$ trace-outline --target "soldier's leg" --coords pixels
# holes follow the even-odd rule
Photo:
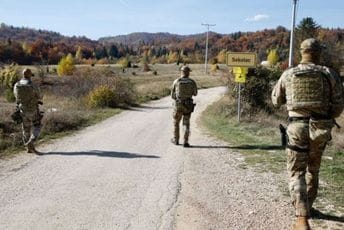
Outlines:
[[[316,198],[319,184],[319,173],[321,162],[321,158],[326,146],[327,142],[331,140],[331,131],[333,124],[332,120],[312,120],[311,118],[310,125],[310,153],[308,167],[306,175],[306,179],[308,196],[309,208],[311,208]]]
[[[295,208],[296,216],[300,216],[305,217],[309,216],[308,202],[307,193],[307,189],[305,176],[308,164],[309,138],[308,123],[296,122],[292,122],[287,126],[288,142],[286,151],[287,155],[287,166],[289,181],[289,191],[291,196],[292,202]]]
[[[308,158],[307,153],[294,151],[287,148],[287,165],[289,181],[289,190],[292,202],[295,208],[296,216],[308,216],[308,207],[307,192],[307,188],[305,179],[305,175],[306,171]]]
[[[180,122],[182,118],[182,113],[176,110],[173,112],[174,126],[174,139],[175,143],[178,143],[179,142],[180,130]]]
[[[38,115],[33,118],[31,133],[30,139],[33,141],[31,142],[33,142],[37,140],[40,134],[41,130],[41,119]]]
[[[183,119],[184,133],[184,144],[187,143],[189,143],[190,129],[190,122],[191,114],[192,113],[183,115]]]
[[[22,115],[23,120],[22,123],[22,138],[24,145],[26,145],[28,141],[29,142],[31,135],[31,129],[32,123],[31,119],[30,119],[27,117]]]
[[[319,183],[319,171],[321,163],[321,159],[323,151],[325,147],[326,146],[319,146],[319,149],[315,150],[316,149],[311,149],[309,159],[307,171],[306,176],[307,191],[308,197],[308,201],[309,209],[311,209],[314,202],[317,196],[317,194]]]

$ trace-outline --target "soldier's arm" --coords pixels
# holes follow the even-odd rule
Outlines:
[[[17,83],[14,85],[13,92],[16,99],[17,104],[18,103],[17,99],[18,97],[18,93],[17,84],[19,83]]]
[[[332,77],[332,82],[331,80],[332,86],[331,85],[332,90],[331,95],[332,96],[331,100],[332,104],[331,109],[331,117],[335,118],[340,116],[344,109],[344,92],[342,80],[335,71],[331,70],[329,70],[330,74]]]
[[[197,96],[198,92],[197,85],[195,81],[193,81],[194,85],[194,90],[193,95],[196,96]]]
[[[171,90],[171,95],[172,99],[174,99],[175,101],[176,97],[176,91],[175,90],[176,80],[175,80],[172,85]]]
[[[286,103],[285,85],[284,78],[285,80],[285,75],[284,72],[274,87],[272,93],[271,97],[273,105],[278,108],[284,104]]]

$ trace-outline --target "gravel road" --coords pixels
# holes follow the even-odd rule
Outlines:
[[[12,159],[0,161],[0,229],[154,229],[289,229],[293,217],[288,197],[281,193],[281,176],[270,173],[258,173],[253,170],[239,167],[243,160],[241,155],[228,148],[228,144],[215,140],[199,127],[197,119],[206,106],[215,101],[224,93],[225,88],[220,87],[200,91],[196,99],[197,106],[191,120],[192,134],[190,140],[193,148],[171,145],[170,140],[172,135],[171,100],[166,98],[124,112],[69,136],[38,147],[45,153],[42,157],[23,153]]]

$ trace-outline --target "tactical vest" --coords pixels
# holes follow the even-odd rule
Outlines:
[[[330,83],[325,73],[324,73],[319,69],[308,69],[302,70],[298,68],[295,68],[289,81],[286,88],[287,110],[304,109],[327,109],[330,104]]]
[[[37,109],[37,100],[35,90],[31,84],[21,84],[20,82],[16,84],[17,96],[16,100],[19,105],[26,110],[34,110],[36,107]]]
[[[185,99],[192,98],[194,91],[194,83],[191,79],[181,77],[183,78],[178,79],[177,83],[176,84],[176,97],[183,100]]]

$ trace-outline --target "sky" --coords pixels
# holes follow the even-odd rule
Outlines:
[[[219,33],[226,34],[240,31],[244,32],[275,28],[280,25],[290,29],[291,25],[292,8],[293,0],[52,0],[0,0],[0,22],[18,27],[24,27],[47,30],[57,32],[67,36],[85,36],[95,40],[101,37],[129,34],[135,32],[166,32],[183,35],[202,33],[206,31],[207,27],[201,24],[215,24],[209,30]],[[305,17],[312,17],[321,27],[336,28],[344,28],[344,0],[298,0],[296,18],[296,25]]]

